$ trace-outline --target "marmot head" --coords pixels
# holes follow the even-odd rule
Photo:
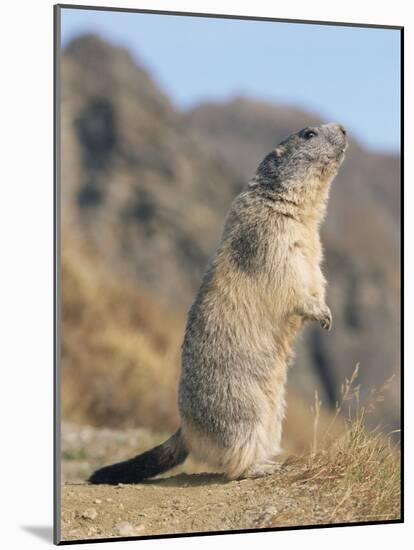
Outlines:
[[[284,195],[297,198],[300,203],[300,198],[316,198],[320,190],[326,187],[336,174],[344,158],[344,154],[347,147],[346,131],[340,124],[331,123],[318,126],[305,128],[293,134],[283,141],[270,153],[264,159],[258,167],[255,178],[251,182],[252,186],[264,186],[271,189],[283,198]]]

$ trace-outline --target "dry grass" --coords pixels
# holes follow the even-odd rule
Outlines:
[[[111,280],[86,253],[66,239],[63,246],[62,263],[62,414],[64,418],[80,423],[88,423],[96,426],[125,427],[145,425],[152,428],[165,429],[173,428],[178,422],[174,388],[178,377],[180,348],[184,318],[163,308],[154,297],[120,282]]]
[[[324,506],[330,513],[324,517],[329,523],[392,520],[400,519],[400,451],[397,445],[392,443],[390,434],[383,434],[378,429],[368,432],[366,428],[367,417],[383,399],[391,380],[387,381],[378,391],[373,391],[367,404],[361,406],[359,402],[359,387],[356,383],[358,372],[358,365],[351,378],[345,381],[342,390],[342,398],[330,425],[322,431],[319,423],[321,402],[315,396],[314,417],[314,435],[309,453],[294,461],[299,468],[302,463],[302,471],[295,480],[302,484],[314,484],[315,493],[324,495]],[[339,436],[336,427],[334,436],[331,429],[339,421],[343,421],[343,430]],[[315,522],[314,512],[310,510],[309,523]],[[346,415],[342,418],[343,410],[347,409]]]

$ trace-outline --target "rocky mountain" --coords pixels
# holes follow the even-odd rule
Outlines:
[[[179,113],[152,79],[149,73],[124,50],[111,46],[96,36],[88,35],[71,42],[62,54],[61,75],[61,170],[62,232],[88,243],[97,261],[120,280],[148,289],[169,307],[185,310],[190,304],[204,268],[218,241],[227,209],[232,199],[253,174],[259,161],[287,134],[319,119],[299,110],[239,99],[223,104],[204,104],[189,113]],[[380,416],[391,427],[398,426],[399,310],[399,159],[393,156],[372,154],[352,140],[346,160],[334,185],[327,219],[323,231],[329,289],[328,297],[334,317],[334,330],[329,334],[310,326],[302,340],[291,380],[306,396],[311,397],[318,383],[325,402],[333,404],[339,396],[341,382],[352,372],[357,361],[361,364],[361,385],[365,392],[374,385],[378,387],[393,373],[398,373]]]
[[[64,230],[81,235],[93,243],[110,267],[158,292],[168,302],[188,306],[206,263],[219,239],[224,213],[243,182],[222,160],[212,160],[187,128],[185,118],[175,111],[166,96],[159,90],[145,70],[137,66],[127,52],[110,46],[94,36],[86,36],[71,43],[62,55],[62,219]]]

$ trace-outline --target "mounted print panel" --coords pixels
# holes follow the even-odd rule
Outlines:
[[[241,532],[402,521],[401,498],[401,82],[402,28],[142,11],[64,5],[55,7],[56,68],[56,249],[57,255],[55,541],[59,543]]]

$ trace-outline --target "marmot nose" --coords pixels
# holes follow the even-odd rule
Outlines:
[[[329,132],[333,132],[332,131],[338,135],[340,132],[344,138],[345,136],[346,138],[347,133],[345,129],[342,125],[343,124],[337,123],[332,122],[322,126],[326,127]]]
[[[335,129],[337,131],[341,132],[343,136],[346,136],[347,133],[345,129],[342,125],[343,124],[337,123],[331,123],[331,127]]]
[[[341,124],[332,122],[326,125],[327,132],[326,136],[333,146],[343,151],[348,147],[348,142],[347,133],[345,129]]]

